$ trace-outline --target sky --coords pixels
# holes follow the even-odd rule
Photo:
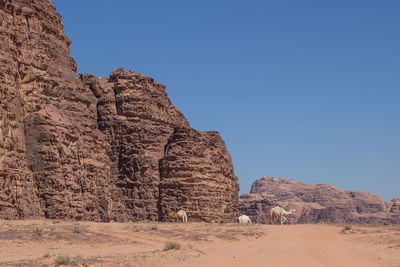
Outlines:
[[[186,117],[193,128],[204,131],[215,130],[220,132],[230,153],[241,187],[240,194],[249,192],[252,182],[264,176],[283,177],[310,183],[328,183],[345,190],[360,190],[378,195],[387,201],[400,195],[400,0],[340,0],[332,1],[308,0],[264,1],[206,0],[198,1],[176,0],[143,1],[123,0],[106,1],[96,0],[52,0],[62,17],[65,32],[72,41],[71,54],[78,65],[78,73],[90,73],[107,78],[114,68],[121,67],[153,77],[158,82],[167,86],[167,92],[172,102]]]

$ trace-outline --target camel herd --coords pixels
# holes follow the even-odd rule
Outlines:
[[[288,211],[287,211],[283,208],[279,206],[274,206],[276,207],[271,208],[268,216],[268,219],[267,223],[269,224],[272,222],[274,225],[274,220],[279,218],[280,224],[283,225],[283,223],[288,219],[283,215],[289,215],[296,211],[293,208]],[[174,212],[172,211],[168,213],[167,217],[170,222],[180,221],[181,219],[183,223],[184,223],[188,221],[186,212],[183,210],[179,210],[178,212]],[[246,215],[242,215],[238,217],[238,220],[240,224],[252,224],[251,219]]]
[[[283,225],[283,223],[288,219],[283,215],[289,215],[296,211],[293,209],[289,209],[291,210],[287,211],[283,208],[279,206],[274,206],[276,207],[271,208],[268,216],[268,220],[267,223],[270,224],[271,222],[274,223],[274,219],[279,218],[280,220],[280,224]],[[242,215],[238,217],[240,225],[241,224],[252,224],[251,219],[246,215]]]

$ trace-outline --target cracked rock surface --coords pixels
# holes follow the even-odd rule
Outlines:
[[[233,221],[239,213],[237,209],[239,184],[233,170],[231,159],[222,139],[217,132],[200,132],[191,128],[183,115],[169,100],[164,86],[157,83],[151,78],[120,68],[113,71],[108,79],[87,74],[76,75],[76,64],[69,53],[70,39],[64,34],[61,19],[50,0],[0,0],[0,218],[9,219],[42,217],[64,219],[102,221],[163,220],[167,211],[185,209],[190,220],[219,221]]]

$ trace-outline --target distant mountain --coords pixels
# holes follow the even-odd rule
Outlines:
[[[383,201],[379,196],[359,191],[347,191],[336,188],[329,184],[308,184],[298,181],[284,178],[262,177],[254,182],[251,188],[250,194],[244,194],[240,196],[239,203],[239,209],[241,213],[249,215],[253,221],[260,223],[266,223],[269,209],[277,204],[287,209],[296,209],[295,213],[288,216],[290,223],[315,223],[319,222],[338,223],[381,223],[385,222],[400,223],[400,197],[388,202]]]

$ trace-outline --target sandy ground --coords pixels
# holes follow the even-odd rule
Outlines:
[[[319,224],[309,225],[253,225],[190,223],[112,223],[74,222],[39,220],[27,220],[23,221],[0,221],[0,266],[188,266],[192,267],[201,266],[351,266],[400,266],[400,225],[360,226],[351,226],[346,231],[344,226]]]

